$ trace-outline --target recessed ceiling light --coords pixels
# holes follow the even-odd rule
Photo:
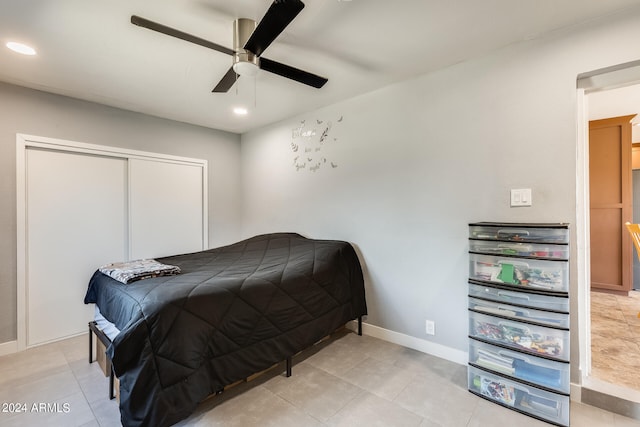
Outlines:
[[[26,55],[35,55],[36,53],[35,49],[27,45],[21,43],[15,42],[7,42],[6,45],[7,47],[15,52]]]
[[[233,110],[233,112],[237,115],[247,115],[248,113],[248,112],[247,108],[243,107],[235,107]]]

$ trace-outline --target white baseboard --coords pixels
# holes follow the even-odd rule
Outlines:
[[[17,341],[8,341],[10,342],[1,343],[0,346],[0,356],[8,355],[9,354],[16,353],[18,350],[18,345]]]
[[[362,323],[362,334],[381,339],[389,342],[420,351],[449,361],[463,365],[467,365],[468,361],[468,352],[458,350],[439,344],[386,329],[365,323]],[[357,332],[357,321],[352,321],[348,327]]]
[[[582,385],[571,382],[570,385],[570,400],[572,401],[581,402],[582,400]]]

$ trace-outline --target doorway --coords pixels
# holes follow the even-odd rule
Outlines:
[[[593,79],[582,87],[584,91],[579,91],[579,107],[583,118],[582,126],[579,130],[579,140],[583,143],[579,146],[578,169],[579,173],[578,184],[578,211],[577,232],[578,249],[576,253],[580,275],[578,297],[579,301],[580,337],[580,362],[583,388],[599,390],[603,393],[620,397],[640,403],[640,385],[628,390],[628,384],[621,384],[592,371],[593,356],[591,352],[592,335],[602,331],[592,330],[592,307],[596,307],[602,302],[597,298],[592,299],[589,285],[592,281],[590,256],[591,246],[590,238],[591,232],[590,228],[589,171],[589,147],[587,143],[589,134],[588,126],[589,120],[594,120],[640,113],[640,105],[630,105],[640,103],[640,86],[637,79],[631,81],[626,81],[599,79],[599,83],[594,86]],[[634,142],[640,142],[640,127],[634,126]],[[629,246],[630,251],[629,264],[638,259]],[[637,63],[626,69],[637,69],[637,76],[640,77],[640,68]],[[623,349],[620,345],[615,351],[630,353],[629,349]],[[596,326],[593,328],[612,328],[614,324]],[[636,181],[640,183],[640,173],[636,172]],[[640,197],[634,197],[635,203],[640,205]],[[635,355],[635,360],[640,356],[640,347]],[[635,190],[640,193],[640,185],[636,185]],[[613,298],[613,294],[604,294],[608,298]],[[598,351],[595,356],[599,357],[603,353]],[[604,383],[603,387],[599,387],[599,383]],[[637,117],[633,122],[639,122]],[[640,213],[636,208],[636,215]],[[611,314],[612,310],[606,310]]]

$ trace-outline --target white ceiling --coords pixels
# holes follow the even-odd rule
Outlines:
[[[481,55],[495,49],[637,5],[639,0],[349,0],[304,0],[306,7],[263,54],[267,58],[328,77],[329,81],[322,89],[314,89],[266,72],[260,72],[254,83],[243,77],[227,94],[211,93],[212,89],[232,64],[230,56],[132,25],[129,16],[135,14],[228,47],[232,49],[232,21],[239,17],[261,19],[272,0],[122,0],[100,1],[74,0],[0,0],[0,80],[19,85],[194,124],[240,133],[399,81]],[[29,43],[39,52],[35,57],[19,56],[3,46],[9,40]],[[232,107],[246,95],[255,106],[246,117],[233,116]]]

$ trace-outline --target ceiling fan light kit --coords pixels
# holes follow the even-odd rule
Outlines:
[[[255,76],[260,68],[264,70],[315,88],[320,88],[326,83],[328,79],[291,66],[261,57],[264,51],[281,33],[288,26],[304,7],[304,3],[299,0],[275,0],[271,5],[259,23],[251,19],[243,18],[235,19],[233,27],[233,50],[198,37],[146,19],[135,15],[131,15],[131,23],[158,32],[209,48],[233,56],[232,65],[212,91],[216,93],[226,93],[236,82],[240,76]]]
[[[236,115],[243,116],[248,114],[248,109],[244,107],[235,107],[234,106],[233,111]]]
[[[256,76],[259,68],[259,57],[253,53],[243,48],[256,28],[256,22],[253,20],[245,18],[241,18],[234,21],[233,26],[233,48],[235,52],[233,59],[233,63],[232,67],[235,73],[240,76]]]

